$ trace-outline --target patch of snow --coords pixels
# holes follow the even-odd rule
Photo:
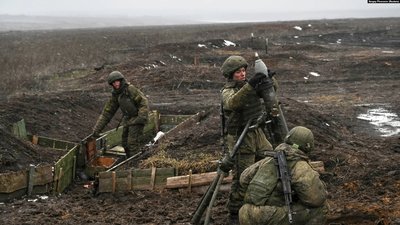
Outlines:
[[[226,40],[224,40],[224,45],[227,46],[236,46],[236,44],[230,41]]]
[[[294,26],[293,28],[300,31],[303,29],[299,26]]]
[[[315,72],[309,72],[310,75],[318,77],[321,75]]]
[[[40,196],[38,197],[42,200],[46,200],[50,197],[46,196]]]
[[[380,108],[375,108],[367,110],[367,113],[358,115],[356,119],[364,120],[368,121],[370,124],[374,125],[376,130],[378,130],[381,134],[381,136],[386,137],[392,136],[400,134],[400,121],[398,115],[387,110],[388,109]]]

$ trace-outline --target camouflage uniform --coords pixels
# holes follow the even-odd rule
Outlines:
[[[263,113],[263,106],[262,101],[253,88],[245,81],[238,81],[231,79],[229,79],[222,90],[222,98],[224,113],[227,122],[226,125],[226,142],[230,152],[233,148],[248,120],[257,118]],[[256,161],[265,157],[264,151],[272,150],[272,147],[261,128],[259,128],[250,130],[246,135],[238,151],[238,153],[234,159],[233,177],[228,205],[228,209],[231,215],[237,215],[238,211],[243,203],[243,197],[240,193],[244,192],[239,190],[240,188],[239,181],[240,175],[244,169],[251,165]],[[233,72],[243,67],[247,67],[247,64],[241,56],[230,56],[225,62],[222,67],[222,69],[224,76],[229,78]]]
[[[149,109],[148,106],[148,101],[144,94],[136,87],[126,82],[126,81],[122,74],[117,71],[113,71],[109,76],[108,82],[111,86],[115,80],[121,80],[121,87],[117,90],[113,89],[111,98],[109,100],[106,104],[94,127],[93,132],[99,134],[113,117],[117,110],[120,108],[124,117],[122,123],[123,127],[122,140],[122,146],[124,147],[127,157],[132,156],[140,150],[140,145],[143,134],[143,128],[147,121]]]
[[[239,219],[241,225],[289,224],[286,206],[281,183],[278,179],[276,161],[273,157],[266,157],[248,168],[243,172],[240,178],[240,182],[242,190],[246,190],[244,194],[244,203],[239,212]],[[326,214],[328,210],[326,201],[327,193],[325,185],[319,178],[319,174],[310,166],[308,157],[301,149],[307,151],[298,144],[291,141],[287,141],[278,146],[274,151],[284,151],[286,156],[288,166],[291,176],[292,198],[293,224],[310,224],[320,225],[326,223]]]

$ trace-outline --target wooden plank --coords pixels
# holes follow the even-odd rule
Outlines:
[[[53,182],[53,178],[52,165],[46,165],[44,166],[40,166],[35,168],[34,179],[34,186],[45,185]]]
[[[24,119],[21,120],[13,124],[12,129],[12,133],[17,137],[24,140],[28,140],[28,138],[25,123]]]
[[[192,191],[192,171],[190,168],[188,176],[188,192],[191,193]]]
[[[121,171],[116,171],[115,180],[115,190],[113,187],[113,183],[112,172],[100,172],[98,177],[99,181],[99,193],[108,192],[113,192],[113,189],[117,192],[121,191],[140,190],[150,190],[164,187],[166,183],[167,178],[175,175],[175,168],[158,168],[156,169],[137,169]]]
[[[16,171],[18,172],[14,172],[4,173],[0,174],[0,193],[11,193],[17,190],[19,190],[27,187],[28,180],[27,182],[28,172],[26,171]]]
[[[113,192],[112,185],[112,173],[110,172],[100,172],[98,176],[99,187],[98,188],[99,193]]]
[[[24,119],[20,120],[18,123],[17,121],[18,129],[19,132],[18,137],[20,137],[22,139],[27,140],[27,133]]]
[[[76,169],[77,159],[76,155],[74,156],[73,157],[73,170],[72,175],[73,173],[73,178],[71,179],[75,180]]]
[[[210,173],[206,173],[187,175],[171,177],[167,178],[166,188],[170,189],[174,188],[178,188],[189,187],[189,182],[192,188],[193,187],[207,185],[211,184],[211,183],[217,175],[217,172],[208,172]],[[232,176],[230,175],[226,177],[225,177],[223,181],[223,183],[228,183],[232,181]],[[189,176],[191,177],[190,182],[189,181]]]
[[[86,155],[87,163],[90,163],[95,159],[97,155],[96,140],[92,138],[91,138],[87,140],[84,147],[85,147],[86,151]]]
[[[26,189],[28,186],[28,180],[29,174],[27,169],[22,171],[4,173],[0,174],[0,193],[11,193],[21,189]],[[36,167],[33,177],[33,189],[37,186],[49,184],[53,183],[53,178],[52,167],[50,164],[45,166],[40,166]]]
[[[35,170],[35,166],[31,164],[30,167],[29,171],[28,188],[28,196],[31,196],[33,190],[34,178]]]
[[[151,174],[150,185],[152,190],[154,190],[155,186],[156,172],[157,171],[156,167],[152,167],[151,170]]]
[[[32,143],[35,145],[39,144],[38,143],[38,139],[40,138],[36,135],[33,135],[32,138]]]
[[[160,118],[160,123],[164,125],[177,125],[182,122],[191,117],[193,115],[161,115]]]
[[[150,185],[151,177],[151,169],[133,169],[132,172],[132,189],[135,190],[147,190],[151,189]]]
[[[64,150],[68,150],[72,148],[76,145],[76,143],[64,141],[56,139],[41,136],[37,136],[38,139],[37,144],[41,146],[57,149]]]
[[[98,177],[99,181],[99,191],[100,193],[107,192],[113,192],[130,191],[131,189],[131,174],[130,170],[126,170],[128,171],[116,171],[104,172],[100,172]]]
[[[78,147],[77,145],[73,148],[56,163],[54,167],[54,182],[56,186],[53,189],[60,193],[64,191],[72,182],[75,175],[74,173],[73,175],[74,167],[74,157],[76,154]]]
[[[125,171],[117,171],[116,182],[116,191],[121,192],[126,191],[130,191],[131,189],[131,171],[129,170]]]
[[[61,193],[62,191],[62,183],[63,171],[63,167],[60,167],[58,171],[58,175],[56,181],[57,179],[56,185],[57,183],[56,190],[55,188],[56,193]]]

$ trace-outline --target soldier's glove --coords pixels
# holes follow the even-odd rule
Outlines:
[[[266,75],[262,73],[258,73],[256,74],[251,78],[250,79],[248,82],[250,86],[251,85],[255,90],[260,82],[261,84],[261,82],[265,77],[266,79]]]
[[[263,80],[257,85],[255,89],[257,93],[258,94],[260,95],[262,91],[270,89],[272,86],[273,88],[273,83],[271,79],[265,79]]]
[[[219,161],[219,170],[226,174],[230,173],[229,172],[232,168],[234,164],[233,160],[232,159],[228,153],[223,159]]]

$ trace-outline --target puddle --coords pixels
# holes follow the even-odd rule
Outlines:
[[[380,132],[382,137],[386,137],[393,136],[400,134],[400,120],[397,114],[391,112],[386,109],[382,108],[374,108],[372,109],[368,109],[367,113],[358,115],[357,118],[359,119],[368,121],[370,124],[374,125],[375,129],[379,132]]]

